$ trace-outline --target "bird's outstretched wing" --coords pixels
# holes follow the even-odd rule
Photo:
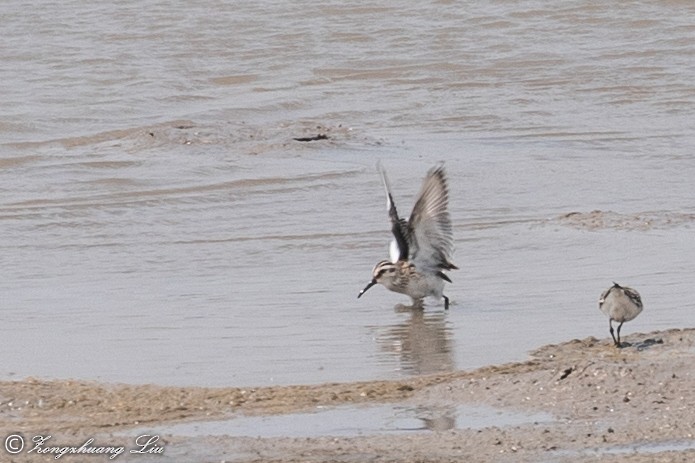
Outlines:
[[[451,221],[448,211],[448,189],[444,166],[440,164],[429,171],[423,182],[419,195],[409,219],[407,228],[412,234],[410,241],[409,258],[420,271],[434,273],[448,281],[448,277],[441,272],[445,270],[458,269],[450,260],[453,249],[453,238]]]
[[[407,222],[398,216],[397,210],[394,202],[389,183],[385,170],[379,161],[377,167],[381,175],[385,190],[387,199],[387,209],[392,225],[392,232],[394,236],[394,240],[391,244],[390,249],[390,255],[391,261],[395,263],[400,260],[407,260],[409,256],[411,246],[410,245],[411,233]]]

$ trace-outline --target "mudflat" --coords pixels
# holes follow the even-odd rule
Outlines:
[[[56,453],[27,453],[34,435],[52,435],[44,446],[77,445],[91,438],[101,445],[121,443],[127,447],[114,461],[182,461],[216,462],[223,461],[358,461],[581,462],[695,462],[695,329],[677,329],[625,336],[623,348],[615,348],[610,340],[591,337],[542,347],[531,353],[527,361],[485,367],[470,371],[415,377],[404,380],[249,388],[164,387],[155,385],[102,384],[91,382],[30,379],[0,382],[0,432],[5,436],[19,433],[26,441],[25,449],[9,461],[55,461]],[[403,403],[413,406],[444,409],[470,405],[483,405],[533,416],[541,414],[550,418],[518,424],[469,428],[453,424],[410,432],[366,433],[346,436],[310,435],[299,437],[255,437],[252,429],[244,436],[222,435],[159,435],[156,430],[175,423],[226,420],[241,416],[276,416],[341,406],[361,407],[389,403]],[[145,434],[157,436],[162,455],[131,454],[127,443],[143,433],[143,429],[153,429]],[[64,455],[62,461],[108,461],[107,455]]]

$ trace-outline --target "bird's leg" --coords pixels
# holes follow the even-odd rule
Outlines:
[[[444,306],[445,310],[448,310],[449,308],[449,298],[447,296],[443,295],[442,296],[444,300]]]
[[[623,322],[621,322],[618,327],[617,330],[617,341],[616,345],[617,347],[621,347],[620,335],[620,331],[623,324]]]
[[[619,342],[616,339],[614,335],[614,330],[612,326],[612,319],[609,318],[609,331],[614,341],[615,346],[619,346]]]

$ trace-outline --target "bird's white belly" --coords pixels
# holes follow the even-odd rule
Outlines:
[[[444,281],[440,278],[433,275],[431,276],[427,275],[425,276],[418,274],[416,278],[411,278],[404,293],[415,299],[422,299],[429,296],[437,298],[441,298],[443,293],[444,285]]]

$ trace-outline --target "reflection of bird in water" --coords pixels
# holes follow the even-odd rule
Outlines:
[[[424,311],[405,308],[411,315],[405,322],[388,327],[384,336],[379,336],[378,340],[383,350],[399,354],[402,371],[415,375],[452,371],[455,367],[450,339],[451,329],[447,326],[445,312],[424,313]]]
[[[599,300],[599,307],[601,311],[609,317],[609,331],[617,347],[621,347],[620,336],[620,331],[624,322],[630,321],[637,317],[643,309],[643,305],[639,293],[634,289],[627,287],[623,287],[614,282],[612,286],[602,293]],[[612,324],[613,321],[619,322],[617,329],[617,338],[614,334],[614,330]]]
[[[456,409],[452,406],[434,406],[430,407],[419,407],[417,415],[420,420],[424,423],[425,428],[431,431],[443,431],[453,429],[456,427]]]
[[[373,278],[359,294],[358,299],[370,288],[378,283],[383,285],[389,290],[409,295],[413,301],[413,305],[421,307],[424,297],[444,298],[444,308],[449,309],[449,298],[443,294],[444,282],[451,282],[445,271],[458,268],[450,261],[453,248],[452,228],[448,210],[448,191],[444,167],[440,165],[430,170],[424,180],[419,194],[408,221],[399,218],[385,171],[379,163],[379,167],[387,196],[387,207],[392,225],[394,240],[391,244],[390,254],[391,260],[384,260],[377,263],[372,272]]]

